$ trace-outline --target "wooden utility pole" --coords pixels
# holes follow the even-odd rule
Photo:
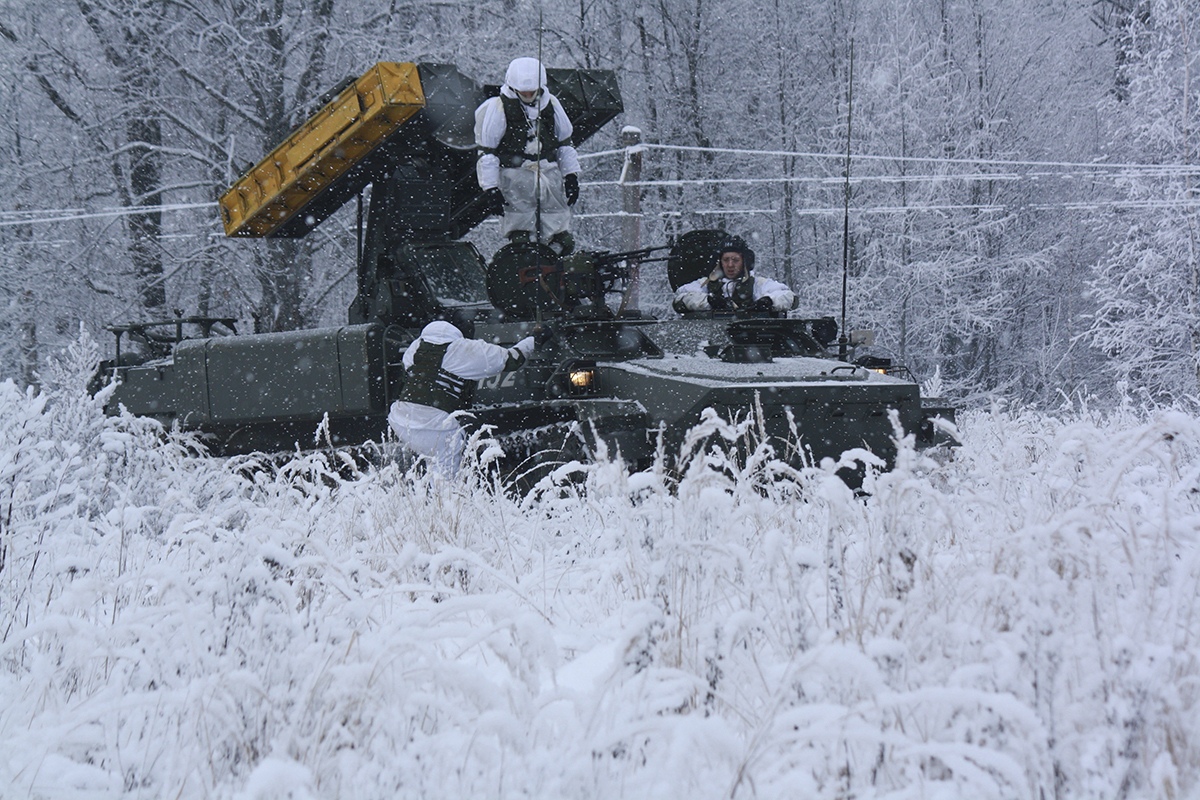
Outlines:
[[[625,158],[620,180],[622,188],[623,212],[623,250],[634,251],[641,248],[641,179],[642,161],[641,130],[632,126],[627,126],[621,131],[620,144],[625,150]],[[630,285],[627,297],[627,304],[630,309],[639,308],[639,266],[635,263],[631,265]]]

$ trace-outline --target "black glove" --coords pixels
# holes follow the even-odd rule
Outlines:
[[[774,304],[771,298],[765,296],[755,301],[751,306],[751,310],[758,311],[774,311]]]
[[[494,187],[485,191],[484,196],[485,200],[484,205],[485,209],[489,215],[503,215],[505,201],[502,193],[498,187]]]
[[[715,310],[727,310],[729,307],[729,300],[722,293],[716,292],[711,292],[708,297],[709,305],[710,309]]]
[[[553,338],[554,333],[551,327],[547,325],[537,325],[533,331],[533,336],[535,347],[540,347]]]
[[[579,182],[577,173],[572,173],[564,176],[563,183],[568,205],[575,205],[579,197]]]

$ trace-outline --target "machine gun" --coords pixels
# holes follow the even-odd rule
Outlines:
[[[487,289],[490,302],[512,319],[534,319],[546,314],[562,314],[581,319],[615,319],[626,315],[634,277],[641,264],[667,261],[667,256],[652,258],[654,254],[670,249],[667,245],[628,251],[580,251],[561,258],[547,247],[528,243],[513,243],[499,249],[489,267]],[[615,309],[608,305],[608,295],[620,294],[621,300]]]
[[[584,298],[594,307],[604,307],[609,294],[621,294],[621,301],[615,314],[618,318],[625,314],[638,270],[642,264],[667,261],[667,256],[652,258],[653,254],[670,249],[670,246],[657,246],[622,252],[581,252],[564,259],[564,286],[567,291]]]

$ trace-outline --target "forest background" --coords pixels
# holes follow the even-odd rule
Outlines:
[[[0,530],[0,785],[26,797],[548,797],[1195,798],[1200,784],[1200,415],[1191,413],[1197,387],[1196,84],[1200,6],[1193,0],[762,0],[544,0],[0,0]],[[246,329],[277,330],[343,322],[354,286],[354,209],[346,209],[297,242],[226,241],[214,199],[313,110],[324,92],[378,60],[449,61],[478,81],[499,81],[509,60],[539,46],[548,64],[616,69],[627,110],[587,145],[577,233],[584,248],[619,247],[623,125],[643,130],[644,245],[697,226],[722,226],[751,238],[763,272],[798,286],[803,314],[834,314],[840,302],[847,87],[854,86],[849,254],[851,322],[960,403],[961,448],[936,461],[903,442],[896,467],[855,497],[827,468],[792,469],[760,451],[741,469],[707,469],[709,455],[671,477],[663,463],[633,475],[612,461],[570,466],[524,498],[468,474],[448,485],[391,462],[346,480],[317,452],[270,470],[254,458],[196,459],[194,439],[127,415],[109,417],[85,390],[105,324],[185,312],[237,317]],[[646,286],[644,307],[668,313],[662,281]]]
[[[763,272],[799,287],[802,314],[835,314],[841,289],[847,117],[852,108],[849,260],[851,325],[876,329],[880,347],[966,406],[997,396],[1040,406],[1127,398],[1177,402],[1197,396],[1197,154],[1200,101],[1191,72],[1200,57],[1200,8],[1188,0],[768,0],[718,3],[711,0],[389,0],[0,0],[0,304],[0,374],[31,386],[45,360],[77,338],[81,323],[99,338],[102,325],[182,312],[234,317],[261,331],[341,323],[354,289],[354,216],[346,209],[303,240],[250,242],[222,237],[215,197],[315,109],[322,93],[378,60],[450,62],[481,82],[499,82],[510,58],[540,51],[549,66],[614,69],[624,95],[625,113],[587,144],[577,233],[585,248],[618,249],[622,125],[638,126],[645,140],[643,244],[660,244],[691,227],[722,227],[750,238]],[[650,285],[642,304],[665,311],[666,299]]]

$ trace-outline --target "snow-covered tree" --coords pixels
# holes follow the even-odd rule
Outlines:
[[[1093,344],[1108,355],[1108,370],[1119,380],[1162,400],[1196,396],[1200,388],[1200,265],[1197,237],[1197,182],[1200,178],[1200,82],[1196,81],[1200,54],[1200,17],[1194,4],[1179,0],[1154,0],[1130,30],[1131,46],[1122,71],[1121,92],[1115,92],[1104,108],[1128,146],[1117,153],[1152,167],[1130,168],[1119,181],[1127,202],[1103,221],[1103,233],[1113,242],[1109,254],[1096,265],[1092,289],[1098,307],[1090,333]]]

